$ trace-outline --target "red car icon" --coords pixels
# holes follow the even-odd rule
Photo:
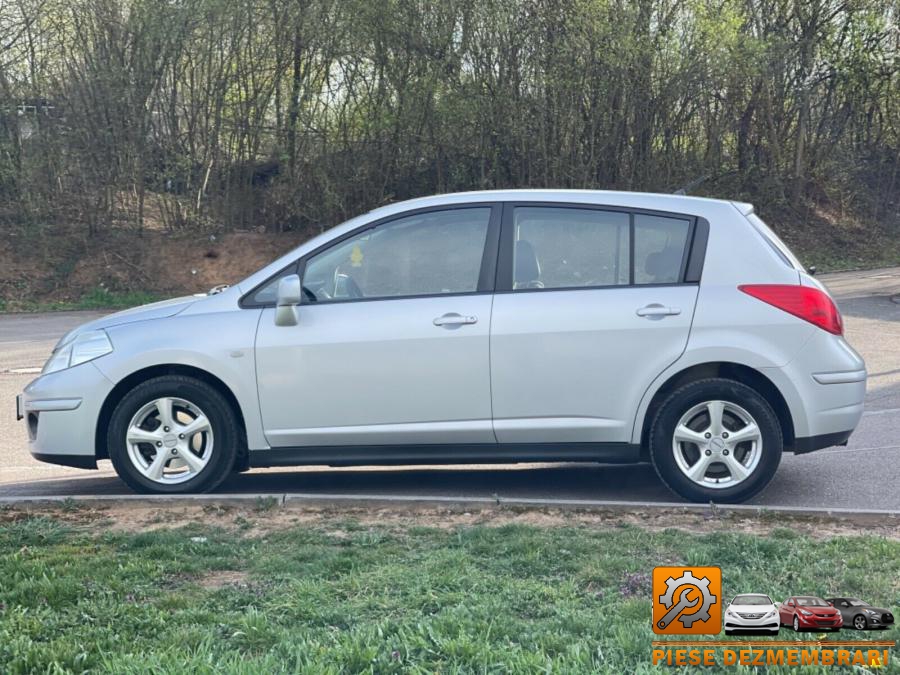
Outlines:
[[[841,613],[825,600],[814,596],[792,596],[779,606],[780,624],[792,626],[795,631],[808,630],[822,630],[839,631],[843,625],[843,621]]]

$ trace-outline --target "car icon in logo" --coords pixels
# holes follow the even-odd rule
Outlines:
[[[772,634],[778,634],[780,626],[778,605],[767,595],[751,593],[736,595],[727,606],[724,613],[724,623],[726,636],[742,631],[765,632]]]
[[[860,630],[883,628],[890,628],[894,622],[894,615],[887,609],[874,607],[862,600],[844,597],[825,599],[836,608],[842,615],[844,627]]]
[[[794,631],[811,630],[823,630],[838,631],[844,625],[841,613],[830,604],[823,599],[815,596],[792,596],[779,606],[780,624],[792,626]]]

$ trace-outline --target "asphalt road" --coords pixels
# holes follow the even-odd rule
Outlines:
[[[801,456],[785,455],[773,483],[752,502],[759,505],[900,510],[900,287],[900,268],[822,277],[836,295],[845,318],[847,338],[866,359],[869,373],[866,413],[847,447],[833,448]],[[528,464],[457,467],[352,468],[346,469],[315,467],[285,470],[257,470],[230,478],[219,490],[223,493],[318,493],[423,495],[449,497],[482,497],[678,501],[659,481],[650,466]],[[105,460],[98,471],[84,471],[38,463],[28,453],[23,424],[15,422],[13,398],[38,371],[57,338],[72,327],[96,317],[97,313],[75,312],[32,315],[0,315],[0,496],[91,495],[130,494]]]

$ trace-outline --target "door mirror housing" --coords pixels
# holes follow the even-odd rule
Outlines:
[[[283,277],[278,283],[275,318],[275,324],[278,326],[293,326],[298,324],[298,306],[301,301],[302,294],[300,277],[295,274]]]

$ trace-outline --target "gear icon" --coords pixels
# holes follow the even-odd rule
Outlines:
[[[667,592],[658,597],[659,602],[669,610],[674,604],[674,595],[677,590],[683,587],[696,587],[702,595],[702,601],[699,605],[699,609],[695,612],[679,615],[678,619],[686,629],[690,629],[695,621],[710,621],[709,609],[717,600],[716,596],[709,592],[710,579],[703,577],[695,577],[690,570],[686,570],[679,578],[669,577],[666,581]]]

